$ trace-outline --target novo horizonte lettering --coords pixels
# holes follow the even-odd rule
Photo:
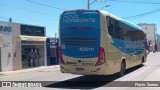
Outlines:
[[[78,16],[80,15],[64,15],[63,20],[64,23],[80,23],[78,22],[83,23],[95,23],[96,22],[96,18],[82,18]]]
[[[12,27],[8,26],[0,26],[0,32],[12,32]]]

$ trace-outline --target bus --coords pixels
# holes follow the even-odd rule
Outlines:
[[[116,73],[118,74],[116,75],[122,76],[125,74],[125,70],[132,67],[139,65],[140,65],[145,62],[146,62],[147,53],[145,48],[146,36],[142,29],[138,26],[126,20],[117,17],[105,11],[101,10],[68,10],[70,11],[65,11],[60,15],[59,26],[59,40],[60,38],[59,46],[59,50],[60,70],[63,73],[68,73],[82,75],[110,75]]]

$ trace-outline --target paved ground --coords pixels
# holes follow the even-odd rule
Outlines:
[[[60,67],[58,66],[60,65],[55,65],[51,66],[44,66],[32,68],[20,70],[14,71],[12,71],[0,72],[0,77],[12,75],[16,74],[29,73],[33,73],[31,72],[35,73],[33,72],[44,71],[52,70]]]
[[[160,53],[151,53],[148,55],[147,62],[142,66],[134,67],[134,68],[127,70],[127,74],[124,76],[120,78],[116,77],[115,75],[107,76],[84,76],[80,75],[64,74],[60,73],[59,68],[59,66],[55,66],[45,67],[47,66],[32,69],[20,70],[19,71],[5,72],[0,73],[0,80],[3,81],[57,81],[55,82],[49,82],[46,86],[45,88],[30,88],[33,89],[75,89],[92,89],[105,90],[103,89],[110,90],[160,90],[160,84],[159,87],[105,87],[108,85],[116,81],[156,81],[160,81]],[[113,85],[118,86],[125,83],[125,82],[117,82]],[[80,83],[75,82],[75,83],[72,81],[83,81]],[[23,88],[25,89],[31,89],[29,88]],[[83,82],[84,81],[90,81],[88,82]],[[15,89],[19,89],[19,88],[12,88]],[[13,89],[11,88],[7,88],[8,89]],[[1,88],[1,89],[5,89],[5,88]],[[70,82],[71,81],[73,82]],[[92,87],[89,87],[90,86]]]

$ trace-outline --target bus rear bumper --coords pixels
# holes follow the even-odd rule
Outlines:
[[[108,71],[108,67],[106,65],[94,66],[89,67],[79,66],[70,66],[60,65],[60,69],[62,73],[68,73],[82,75],[110,75],[106,72]]]

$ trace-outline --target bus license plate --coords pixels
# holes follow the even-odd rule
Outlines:
[[[84,68],[75,68],[77,72],[78,71],[84,71]]]

